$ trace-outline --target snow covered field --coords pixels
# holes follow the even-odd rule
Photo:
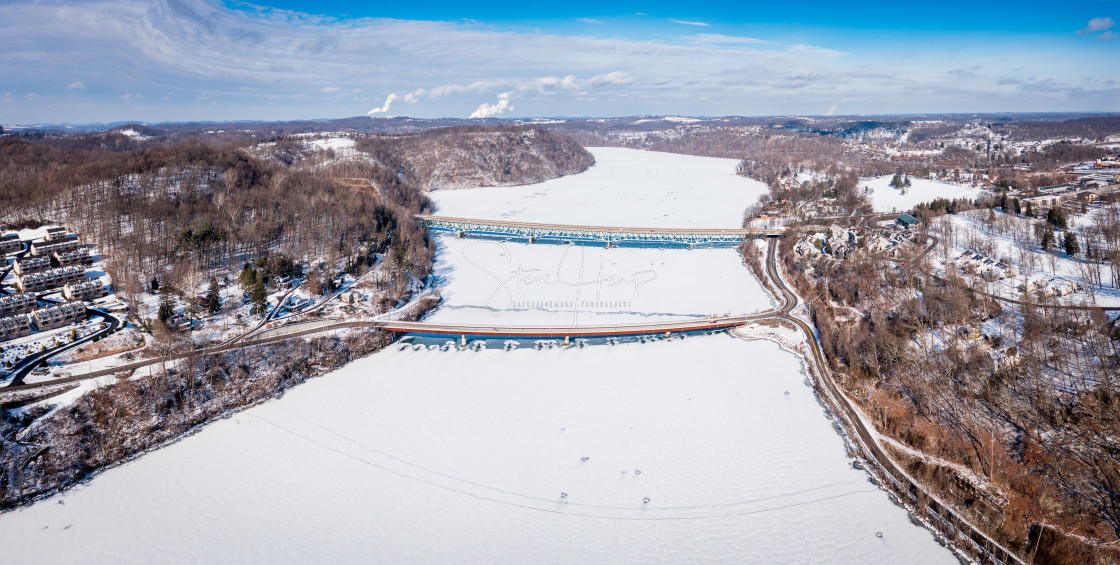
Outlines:
[[[387,350],[288,392],[286,396],[208,426],[198,434],[100,476],[87,485],[0,518],[0,542],[12,563],[360,563],[649,563],[653,562],[796,563],[956,563],[953,557],[849,463],[845,447],[804,380],[797,358],[768,343],[740,341],[724,335],[649,343],[554,350],[479,351]]]
[[[741,228],[745,209],[768,190],[763,183],[736,175],[737,160],[701,157],[616,148],[589,148],[596,158],[596,164],[583,173],[559,178],[528,186],[494,187],[434,192],[430,195],[436,204],[438,214],[458,217],[552,223],[633,227],[720,228]]]
[[[317,150],[334,150],[337,156],[346,156],[354,154],[356,151],[354,148],[355,144],[354,140],[349,138],[340,138],[332,137],[306,142],[307,147]]]
[[[882,176],[860,180],[859,187],[872,189],[870,196],[874,210],[878,212],[903,212],[911,209],[917,204],[931,201],[937,198],[945,198],[949,199],[966,198],[974,199],[983,192],[979,189],[968,186],[918,178],[910,178],[912,186],[905,188],[906,194],[901,190],[889,186],[893,176]]]

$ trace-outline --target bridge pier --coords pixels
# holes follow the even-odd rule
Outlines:
[[[467,346],[467,342],[465,334],[463,335],[461,335],[461,341],[460,339],[461,347],[465,347]]]

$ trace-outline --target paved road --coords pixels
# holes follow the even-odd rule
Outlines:
[[[105,328],[74,341],[33,355],[25,359],[23,363],[17,369],[12,381],[0,391],[14,390],[24,386],[24,380],[41,362],[89,342],[96,338],[103,337],[122,327],[124,323],[119,319],[105,311],[88,307],[86,311],[87,318],[97,315],[101,316],[109,323]],[[57,381],[52,381],[46,384],[52,384]]]
[[[789,314],[797,303],[797,297],[779,276],[775,248],[777,243],[772,239],[768,247],[767,268],[769,275],[784,297],[785,305],[772,317],[784,319],[798,326],[804,334],[816,365],[820,383],[826,390],[834,407],[838,408],[843,418],[871,457],[902,492],[909,493],[911,504],[922,504],[923,499],[927,509],[952,527],[948,530],[959,532],[974,544],[974,548],[987,554],[985,562],[1016,563],[1026,565],[1023,560],[993,540],[943,503],[931,492],[904,472],[879,444],[878,435],[850,400],[834,382],[812,327],[804,321]],[[936,239],[921,254],[927,254],[937,243]]]

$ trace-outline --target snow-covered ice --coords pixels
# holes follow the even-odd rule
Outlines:
[[[548,350],[435,351],[391,348],[292,390],[283,397],[208,426],[199,433],[100,476],[88,484],[0,518],[0,542],[12,563],[357,563],[654,563],[658,562],[791,563],[956,563],[954,558],[850,464],[846,449],[798,368],[799,360],[770,343],[741,341],[722,335],[641,344]]]
[[[527,244],[474,239],[459,239],[445,234],[437,239],[439,246],[435,270],[439,278],[444,302],[429,319],[444,322],[480,322],[502,324],[590,325],[604,323],[634,323],[656,319],[679,319],[755,312],[773,307],[773,302],[734,249],[671,250],[642,248],[606,248],[584,246]]]
[[[596,164],[584,172],[526,186],[493,187],[433,192],[430,196],[436,202],[438,214],[458,217],[567,224],[637,227],[714,228],[741,228],[745,209],[768,191],[763,183],[734,174],[739,161],[617,148],[588,148],[596,158]]]
[[[889,185],[893,176],[882,176],[860,180],[859,188],[870,188],[872,192],[870,196],[874,210],[878,212],[904,212],[909,210],[919,203],[929,202],[937,198],[957,199],[962,198],[974,199],[982,194],[982,190],[964,185],[911,177],[911,186],[904,189],[897,189]]]

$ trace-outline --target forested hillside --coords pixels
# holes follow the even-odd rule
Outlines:
[[[406,175],[414,179],[423,190],[453,189],[483,186],[504,186],[530,184],[585,170],[595,162],[593,156],[572,139],[534,127],[461,126],[430,130],[416,135],[363,137],[356,142],[359,150],[376,155],[398,153],[407,162]]]

